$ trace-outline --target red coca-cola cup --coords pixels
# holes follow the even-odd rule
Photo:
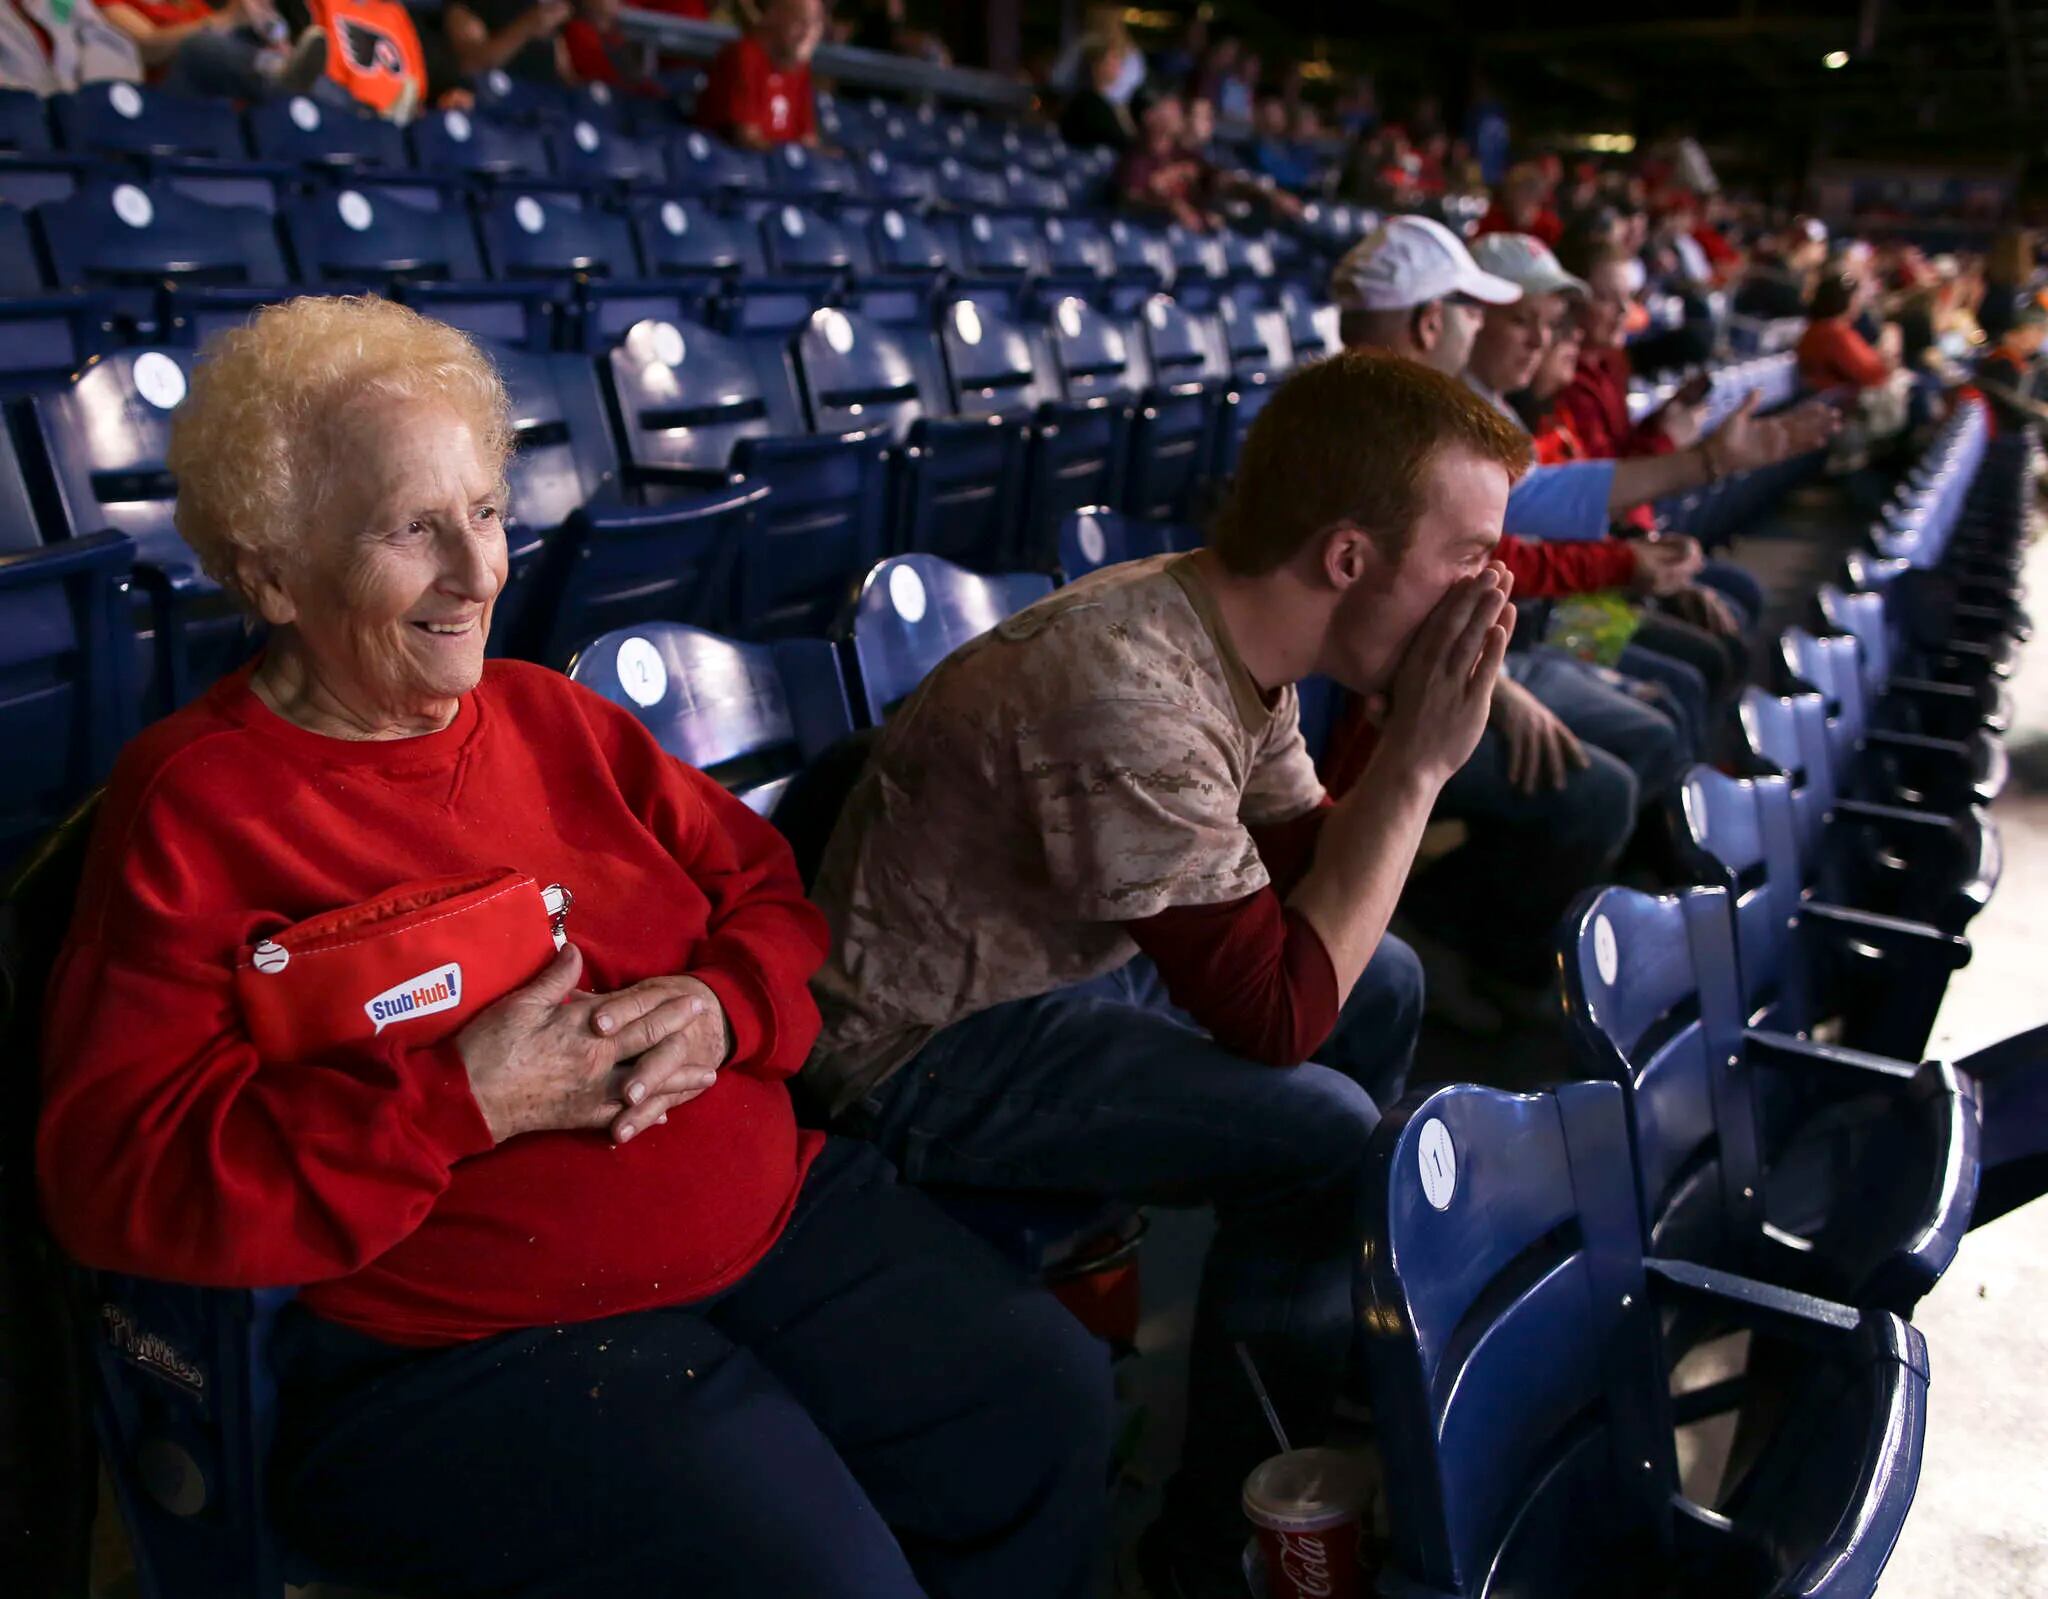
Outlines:
[[[1329,1448],[1307,1448],[1276,1456],[1257,1467],[1247,1479],[1241,1496],[1245,1512],[1256,1531],[1264,1568],[1267,1599],[1364,1599],[1367,1589],[1360,1556],[1365,1516],[1371,1504],[1375,1475],[1371,1461],[1362,1454]]]

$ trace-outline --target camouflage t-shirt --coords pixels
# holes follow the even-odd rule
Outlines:
[[[1004,1002],[1037,995],[1117,969],[1137,951],[1122,925],[1171,907],[1225,903],[1264,888],[1269,878],[1248,829],[1288,821],[1321,803],[1323,792],[1303,743],[1292,685],[1266,702],[1226,635],[1191,557],[1167,556],[1106,569],[1022,611],[950,655],[893,714],[830,842],[813,895],[832,923],[832,953],[813,985],[825,1021],[805,1078],[835,1112],[860,1099],[948,1024]]]

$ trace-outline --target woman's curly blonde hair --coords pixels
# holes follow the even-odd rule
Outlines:
[[[237,557],[257,553],[286,565],[295,530],[316,516],[337,463],[326,439],[341,410],[361,402],[436,399],[447,403],[471,428],[480,458],[493,473],[501,473],[514,444],[509,400],[499,374],[487,355],[463,332],[377,297],[308,297],[266,307],[248,323],[209,340],[193,373],[189,394],[173,418],[167,464],[177,483],[176,527],[210,576],[247,603]]]

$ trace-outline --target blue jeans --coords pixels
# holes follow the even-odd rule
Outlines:
[[[1491,729],[1439,797],[1439,813],[1467,823],[1469,840],[1412,878],[1402,906],[1419,926],[1515,982],[1539,983],[1553,972],[1555,927],[1576,894],[1608,873],[1633,833],[1640,806],[1668,791],[1688,759],[1680,732],[1669,717],[1641,699],[1610,684],[1599,670],[1553,648],[1539,647],[1510,654],[1506,670],[1580,737],[1590,764],[1568,773],[1565,787],[1523,794],[1510,783],[1504,741]]]
[[[1422,977],[1414,952],[1388,936],[1354,988],[1315,1063],[1277,1069],[1229,1054],[1170,1002],[1154,966],[1144,956],[1093,982],[994,1007],[947,1027],[857,1109],[856,1120],[914,1183],[1088,1195],[1162,1206],[1214,1206],[1217,1227],[1196,1303],[1183,1464],[1168,1494],[1168,1512],[1186,1538],[1224,1552],[1244,1538],[1239,1496],[1245,1474],[1275,1449],[1232,1347],[1246,1341],[1297,1446],[1321,1437],[1346,1371],[1358,1322],[1354,1300],[1367,1144],[1381,1109],[1403,1090],[1421,1017]]]
[[[517,1332],[443,1349],[398,1349],[288,1308],[274,1345],[282,1403],[273,1501],[290,1542],[337,1578],[384,1593],[524,1599],[795,1599],[1090,1599],[1105,1531],[1111,1412],[1106,1354],[1067,1311],[893,1174],[873,1148],[833,1138],[813,1166],[785,1234],[738,1284],[705,1302]]]

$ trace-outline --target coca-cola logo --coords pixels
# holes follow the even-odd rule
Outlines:
[[[1337,1592],[1331,1553],[1322,1533],[1293,1533],[1281,1531],[1277,1536],[1280,1569],[1298,1599],[1328,1599]]]

